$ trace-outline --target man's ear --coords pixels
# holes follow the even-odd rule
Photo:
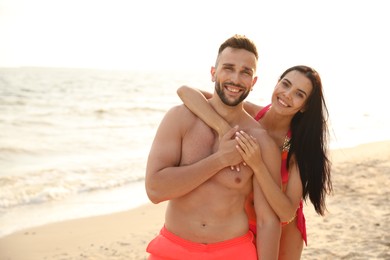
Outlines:
[[[251,90],[253,90],[253,88],[256,83],[258,79],[258,78],[259,77],[255,76],[252,82],[252,86]]]
[[[215,82],[216,80],[215,74],[216,70],[214,66],[212,66],[210,70],[211,78],[212,82]]]

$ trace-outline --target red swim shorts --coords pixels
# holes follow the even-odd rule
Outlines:
[[[192,242],[181,238],[170,232],[164,227],[161,230],[159,235],[150,242],[146,250],[150,255],[148,259],[151,260],[173,259],[182,260],[219,260],[253,259],[257,259],[257,255],[255,246],[253,242],[254,237],[251,231],[244,235],[236,238],[220,242],[209,244],[204,244]]]

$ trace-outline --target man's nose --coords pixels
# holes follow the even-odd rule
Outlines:
[[[231,77],[231,81],[235,84],[238,84],[239,82],[239,73],[232,73],[230,79]]]

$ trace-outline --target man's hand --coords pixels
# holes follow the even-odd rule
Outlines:
[[[229,166],[234,167],[237,165],[237,170],[239,170],[238,166],[243,160],[238,150],[237,149],[238,144],[234,137],[236,136],[236,132],[238,131],[238,126],[236,126],[232,128],[220,139],[220,141],[217,153],[221,153],[223,159]]]

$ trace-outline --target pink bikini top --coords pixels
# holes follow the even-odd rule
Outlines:
[[[282,148],[282,158],[281,171],[282,183],[285,184],[288,182],[288,177],[287,162],[287,158],[290,146],[289,142],[291,138],[291,131],[289,130],[286,135]],[[259,121],[271,107],[271,103],[270,105],[268,105],[258,112],[258,113],[255,118],[256,121]]]

